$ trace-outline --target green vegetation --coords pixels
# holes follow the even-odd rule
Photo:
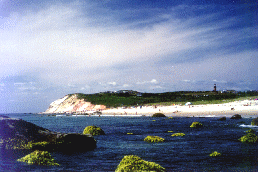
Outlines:
[[[245,132],[249,133],[253,133],[254,135],[255,131],[256,130],[250,129]]]
[[[226,103],[234,101],[252,98],[257,98],[258,92],[242,92],[234,93],[230,92],[226,93],[213,92],[209,91],[200,91],[196,92],[190,91],[168,92],[164,93],[139,93],[135,91],[127,90],[115,93],[105,92],[106,93],[87,94],[77,93],[78,99],[83,99],[92,103],[93,104],[101,104],[107,107],[121,107],[147,105],[167,105],[180,104],[184,105],[185,103],[190,101],[193,105],[204,104],[215,104]]]
[[[256,118],[252,120],[251,125],[256,126],[258,126],[258,118]]]
[[[241,141],[243,143],[256,143],[258,141],[258,137],[253,133],[249,133],[245,135],[240,138],[239,141]]]
[[[124,156],[124,157],[119,164],[116,169],[115,172],[128,172],[143,171],[147,171],[164,172],[166,171],[165,168],[164,168],[158,164],[154,163],[155,162],[150,162],[143,160],[139,157],[134,155],[127,155],[129,156]]]
[[[185,134],[183,133],[176,133],[172,135],[170,135],[174,137],[175,136],[185,136]]]
[[[172,131],[167,131],[170,132],[174,132]]]
[[[151,116],[153,117],[167,117],[162,113],[156,113]]]
[[[162,138],[157,136],[147,136],[144,140],[144,141],[149,142],[164,142],[165,139]]]
[[[200,123],[198,122],[193,122],[190,127],[193,128],[200,128],[204,126]]]
[[[59,164],[55,162],[55,161],[50,154],[46,151],[41,151],[37,150],[33,152],[32,153],[21,158],[16,161],[25,162],[29,164],[42,165],[53,166],[51,165],[59,166]]]
[[[221,156],[221,153],[220,153],[216,151],[215,151],[208,156]]]
[[[99,127],[93,126],[88,126],[84,129],[83,134],[91,134],[92,136],[99,135],[105,135],[104,131]]]
[[[21,138],[6,138],[3,140],[1,141],[5,143],[5,149],[13,150],[16,149],[31,149],[31,145],[30,142],[28,142],[25,140]]]

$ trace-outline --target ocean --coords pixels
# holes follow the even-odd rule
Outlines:
[[[25,163],[15,161],[31,152],[27,151],[19,151],[15,150],[3,152],[1,148],[0,161],[0,171],[88,171],[90,172],[95,171],[102,172],[115,171],[122,158],[126,155],[136,155],[145,160],[155,162],[161,165],[169,171],[258,171],[258,144],[247,144],[241,143],[238,139],[247,133],[245,132],[251,128],[257,132],[258,128],[250,125],[252,120],[256,116],[235,120],[227,118],[227,121],[220,121],[215,117],[174,117],[173,119],[165,118],[137,117],[78,117],[66,116],[60,117],[30,114],[11,114],[7,116],[19,118],[56,132],[73,133],[82,133],[85,127],[91,125],[95,125],[101,127],[107,135],[93,136],[97,142],[97,148],[92,151],[72,154],[67,155],[60,152],[56,152],[50,153],[53,157],[61,166],[48,166],[28,165]],[[166,140],[161,143],[148,143],[143,141],[147,135],[153,135],[162,137]],[[195,121],[201,122],[204,127],[199,129],[189,127]],[[219,157],[210,157],[209,154],[216,150],[223,155]],[[172,133],[184,133],[186,136],[178,137],[172,137]],[[129,135],[128,133],[134,133]]]

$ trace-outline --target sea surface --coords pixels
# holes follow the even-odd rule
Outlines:
[[[220,121],[214,117],[174,117],[173,119],[165,118],[137,117],[77,117],[67,116],[59,117],[42,115],[26,114],[10,114],[7,116],[19,118],[56,132],[73,133],[82,133],[85,127],[91,125],[95,125],[100,127],[105,131],[106,135],[94,136],[97,141],[97,148],[92,151],[72,154],[68,155],[61,153],[54,152],[50,153],[61,166],[48,166],[28,165],[22,162],[15,161],[31,152],[27,151],[8,151],[4,153],[1,149],[0,160],[0,171],[91,171],[115,171],[122,158],[126,155],[136,155],[145,160],[155,162],[166,168],[167,171],[230,171],[234,172],[239,171],[258,171],[258,144],[244,144],[237,140],[242,136],[245,135],[247,130],[251,128],[255,130],[258,136],[258,128],[250,126],[252,119],[257,116],[254,116],[237,120],[228,119],[225,121]],[[147,135],[153,135],[163,137],[166,141],[162,143],[148,143],[143,141]],[[200,122],[205,126],[200,129],[190,128],[190,125],[196,121]],[[209,154],[216,150],[223,155],[219,157],[210,157]],[[186,134],[182,137],[172,137],[171,135],[178,132]],[[134,133],[131,135],[126,133]]]

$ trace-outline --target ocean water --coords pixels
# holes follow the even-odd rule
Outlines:
[[[167,171],[258,171],[258,144],[244,144],[237,140],[242,136],[245,135],[247,130],[251,128],[258,132],[258,128],[250,126],[252,118],[245,118],[238,120],[232,120],[228,118],[226,121],[218,121],[218,118],[212,117],[203,118],[193,117],[189,118],[183,117],[174,117],[173,119],[163,118],[139,117],[73,117],[69,116],[61,117],[27,114],[12,114],[8,116],[19,118],[56,132],[75,133],[82,133],[85,127],[91,125],[95,125],[100,127],[105,131],[106,135],[98,136],[93,136],[97,142],[97,148],[92,151],[73,154],[69,155],[58,152],[50,153],[61,166],[48,166],[28,165],[25,163],[15,161],[31,152],[27,151],[3,151],[1,148],[0,161],[0,171],[101,171],[115,171],[122,158],[126,155],[136,155],[145,160],[155,162],[166,168]],[[143,141],[147,135],[153,135],[163,137],[166,141],[162,143],[148,143]],[[191,128],[189,127],[194,120],[200,122],[205,126],[200,129]],[[215,150],[223,154],[219,157],[211,157],[208,155]],[[186,133],[184,137],[171,137],[172,133]],[[134,133],[130,136],[126,133]]]

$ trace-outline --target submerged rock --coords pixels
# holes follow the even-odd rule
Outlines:
[[[17,161],[21,162],[25,162],[31,165],[33,164],[38,165],[56,166],[59,166],[59,164],[55,162],[55,161],[50,154],[46,151],[41,151],[37,150],[33,152],[17,160]]]
[[[99,135],[105,135],[105,133],[100,127],[94,126],[88,126],[84,129],[83,134],[91,134],[92,136]]]
[[[167,116],[162,113],[156,113],[151,116],[153,117],[165,117]]]
[[[162,138],[158,136],[147,136],[144,140],[144,141],[149,142],[164,142],[165,139]]]
[[[241,115],[237,114],[233,115],[230,119],[242,119]]]
[[[165,172],[166,170],[165,168],[154,162],[150,162],[143,160],[139,157],[134,155],[127,155],[129,156],[124,156],[124,158],[123,158],[115,171],[116,172],[122,172],[145,171],[150,171],[161,172]]]
[[[32,123],[25,121],[21,119],[6,118],[0,117],[0,136],[3,138],[0,142],[2,148],[7,149],[34,149],[52,151],[60,151],[64,152],[77,151],[82,151],[93,150],[96,146],[96,142],[92,136],[88,135],[79,134],[71,133],[62,133],[52,132],[42,127],[40,127]]]

